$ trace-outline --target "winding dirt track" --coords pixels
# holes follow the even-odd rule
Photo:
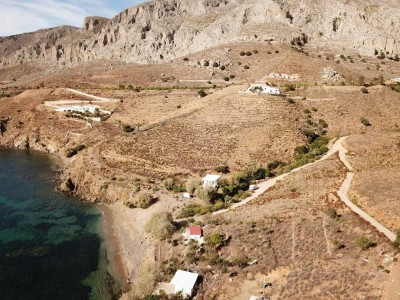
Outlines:
[[[290,172],[281,175],[263,182],[258,185],[259,188],[250,196],[242,201],[231,206],[230,208],[214,212],[213,215],[218,215],[245,205],[267,191],[268,189],[272,187],[278,182],[290,175],[320,161],[327,159],[337,152],[339,152],[339,157],[343,164],[347,167],[348,171],[345,179],[342,185],[338,191],[338,194],[341,200],[355,213],[368,222],[380,232],[384,234],[390,241],[394,241],[396,238],[396,234],[384,226],[353,203],[348,196],[348,192],[351,186],[351,183],[354,177],[354,170],[349,162],[347,161],[346,156],[347,151],[342,143],[347,137],[342,137],[336,141],[325,155],[320,159],[312,163],[310,163],[295,169]]]

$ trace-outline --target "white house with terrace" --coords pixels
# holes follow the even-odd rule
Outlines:
[[[260,93],[274,95],[281,95],[281,93],[279,89],[275,87],[270,86],[266,84],[261,84],[255,83],[257,84],[250,84],[250,85],[246,90],[246,92],[255,93]]]
[[[59,112],[69,112],[88,113],[86,112],[93,114],[100,113],[107,114],[111,114],[111,112],[102,108],[101,106],[89,104],[85,104],[87,105],[77,105],[67,106],[69,105],[62,106],[58,106],[55,110]]]
[[[198,280],[199,276],[198,274],[181,270],[178,269],[170,283],[160,283],[157,287],[154,294],[160,294],[161,291],[164,291],[168,295],[172,295],[180,293],[185,297],[191,297]]]
[[[217,189],[218,187],[219,179],[222,177],[219,175],[209,174],[202,178],[202,183],[204,188],[212,188]]]

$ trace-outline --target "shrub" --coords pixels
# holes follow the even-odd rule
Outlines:
[[[396,233],[396,237],[395,241],[392,242],[392,246],[396,249],[400,249],[400,230],[397,230]]]
[[[365,94],[368,94],[368,89],[364,87],[362,89],[361,87],[361,92]]]
[[[230,172],[229,166],[225,165],[223,166],[219,166],[214,169],[216,172],[226,174]]]
[[[230,75],[229,76],[230,79],[234,79],[235,77],[236,76],[232,74]]]
[[[276,169],[281,166],[285,166],[286,164],[284,162],[277,160],[274,161],[269,163],[268,162],[267,169],[271,171]]]
[[[198,93],[197,93],[200,98],[202,98],[206,96],[207,95],[205,91],[203,90],[199,90]]]
[[[82,151],[85,147],[85,145],[81,144],[73,148],[68,149],[66,152],[66,157],[69,158],[73,157],[74,156],[79,152]]]
[[[247,56],[251,56],[253,54],[249,51],[248,51],[244,54]]]
[[[399,60],[399,56],[397,53],[394,58],[394,61],[399,62],[400,58]]]
[[[296,89],[296,88],[294,84],[287,84],[286,86],[286,90],[289,91],[295,91]]]
[[[319,111],[318,110],[317,108],[313,107],[310,109],[315,112]]]
[[[214,62],[213,65],[213,67],[217,68],[219,65],[217,62]]]
[[[287,98],[287,102],[290,104],[294,104],[296,102],[291,98]]]
[[[309,152],[309,150],[308,146],[304,145],[300,145],[302,146],[297,146],[294,151],[296,156],[297,155],[299,155],[297,154],[301,155],[305,154]]]
[[[367,126],[371,126],[370,122],[369,121],[369,120],[364,117],[360,119],[360,121],[363,125],[369,127]]]
[[[307,114],[310,114],[312,112],[308,109],[304,109],[303,112]]]
[[[363,63],[366,63],[366,59],[362,58],[364,59],[361,59],[362,64]]]
[[[190,60],[186,57],[182,59],[184,60],[183,61],[187,62],[188,61]]]
[[[258,50],[253,50],[254,55],[255,54],[258,54]]]
[[[240,54],[240,56],[245,56],[247,54],[243,51],[241,51]]]
[[[247,70],[251,68],[247,65],[245,65],[244,68],[245,69]]]
[[[267,54],[272,54],[272,52],[271,51],[267,51]]]
[[[279,50],[275,50],[275,53],[278,54],[279,52]]]
[[[187,181],[185,187],[187,192],[191,194],[194,194],[195,190],[200,186],[202,182],[201,179],[197,178],[192,178]]]
[[[134,299],[140,299],[157,300],[162,299],[158,296],[150,295],[154,290],[156,283],[160,281],[161,277],[159,273],[160,268],[156,264],[152,263],[148,263],[142,268],[138,277],[133,287]]]
[[[151,217],[146,223],[145,226],[145,230],[157,239],[159,240],[163,240],[171,236],[176,229],[176,228],[173,224],[173,219],[171,214],[169,213],[164,212],[160,212],[158,213],[154,213]]]
[[[222,243],[225,238],[225,236],[224,234],[216,233],[212,233],[207,239],[207,243],[211,245],[212,246],[216,246]]]
[[[134,131],[134,128],[127,124],[126,123],[123,127],[123,131],[127,133],[130,133]]]
[[[375,246],[376,244],[376,243],[370,240],[367,236],[363,235],[362,235],[358,237],[355,242],[356,246],[362,249],[363,250],[367,250],[367,249]]]
[[[323,119],[319,119],[318,124],[323,128],[327,128],[328,127],[328,123],[324,120]]]
[[[183,192],[185,191],[185,188],[183,186],[177,179],[173,178],[167,178],[163,183],[165,188],[169,191],[172,191],[176,193]]]
[[[226,81],[229,81],[229,77],[227,76],[226,75],[223,79]]]
[[[227,68],[223,65],[222,65],[218,68],[223,71]]]
[[[212,188],[204,188],[203,186],[199,186],[195,191],[195,196],[205,201],[206,203],[210,203],[213,199],[215,195],[215,190]]]
[[[327,208],[326,208],[324,212],[331,218],[334,219],[338,218],[338,216],[337,211],[333,208],[329,207]]]
[[[134,206],[140,208],[148,208],[153,202],[153,198],[151,194],[149,193],[143,192],[141,192],[137,194],[134,199]],[[132,207],[131,205],[130,207]]]

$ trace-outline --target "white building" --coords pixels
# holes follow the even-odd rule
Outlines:
[[[400,78],[396,78],[392,80],[395,82],[400,83]]]
[[[183,292],[181,293],[185,295],[186,295],[190,297],[192,296],[193,290],[198,278],[198,274],[185,271],[181,270],[177,270],[177,271],[170,283],[175,286],[175,293]]]
[[[95,114],[96,111],[100,111],[100,106],[92,105],[78,105],[80,106],[74,105],[76,106],[64,106],[56,108],[56,111],[60,112],[64,112],[71,111],[83,113],[88,112],[94,114]]]
[[[191,225],[193,226],[189,226],[189,227],[183,234],[184,239],[186,244],[191,240],[197,241],[199,244],[203,244],[204,243],[204,239],[202,235],[202,230],[200,226],[196,225]]]
[[[216,189],[218,186],[218,182],[221,177],[222,176],[218,175],[209,174],[202,178],[202,183],[204,188],[210,187]]]
[[[274,95],[280,95],[281,93],[279,89],[274,87],[272,87],[266,84],[251,84],[246,91],[248,92],[255,93],[262,93]]]
[[[160,283],[156,289],[155,294],[159,294],[162,289],[166,294],[175,294],[180,293],[187,297],[191,297],[198,278],[198,274],[185,271],[178,269],[170,283]]]

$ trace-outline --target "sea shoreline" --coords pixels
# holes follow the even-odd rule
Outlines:
[[[129,277],[126,263],[123,254],[122,255],[121,241],[115,230],[115,222],[112,210],[109,206],[105,205],[98,205],[102,213],[101,224],[101,232],[106,248],[107,257],[108,265],[108,271],[112,276],[120,285],[123,293],[128,293],[131,289]]]

